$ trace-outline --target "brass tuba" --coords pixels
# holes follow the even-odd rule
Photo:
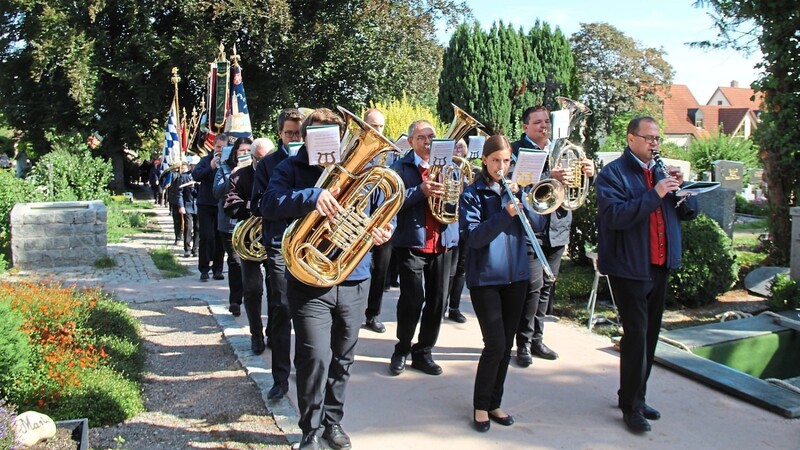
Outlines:
[[[444,196],[428,196],[428,201],[433,217],[439,222],[445,224],[451,224],[458,221],[458,209],[459,201],[465,182],[471,182],[472,176],[472,165],[464,158],[453,155],[452,160],[453,164],[439,165],[431,165],[428,174],[428,178],[444,185]],[[456,141],[464,137],[472,128],[484,126],[482,124],[453,103],[454,113],[454,118],[444,137]]]
[[[257,216],[252,216],[247,219],[240,221],[236,224],[232,233],[232,245],[234,250],[243,260],[260,262],[266,259],[267,255],[266,249],[262,242],[262,218]]]
[[[372,230],[388,224],[399,210],[404,200],[405,188],[400,176],[391,169],[378,166],[368,167],[369,163],[384,152],[400,152],[393,143],[344,108],[338,107],[347,122],[347,132],[341,144],[341,162],[327,167],[315,187],[326,189],[340,188],[340,193],[337,199],[342,209],[333,220],[314,211],[292,222],[283,235],[281,252],[286,262],[286,267],[296,279],[311,286],[328,287],[336,285],[343,281],[350,275],[373,245]],[[383,191],[385,199],[369,216],[366,212],[375,190]]]
[[[555,141],[552,147],[550,167],[555,168],[566,168],[572,172],[568,182],[564,183],[565,197],[561,206],[566,210],[572,211],[582,206],[587,197],[589,188],[589,178],[583,172],[581,161],[586,158],[583,148],[570,142],[568,138],[560,138]],[[570,110],[570,120],[568,130],[568,134],[572,133],[577,126],[583,121],[585,117],[592,114],[591,110],[582,103],[563,97],[555,97],[562,108]]]

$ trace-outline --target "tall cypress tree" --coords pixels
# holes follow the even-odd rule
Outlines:
[[[443,56],[443,69],[440,75],[439,92],[437,107],[437,112],[445,123],[451,123],[453,116],[453,103],[471,114],[475,111],[481,86],[479,77],[486,63],[482,48],[486,41],[485,35],[478,22],[472,24],[460,24],[455,31]]]

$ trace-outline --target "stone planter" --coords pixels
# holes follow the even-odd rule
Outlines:
[[[71,431],[73,440],[76,442],[76,450],[86,450],[89,448],[88,441],[88,420],[84,418],[85,419],[79,419],[60,421],[56,421],[56,428]]]

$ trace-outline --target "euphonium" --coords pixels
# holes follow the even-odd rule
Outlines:
[[[564,168],[571,172],[564,184],[565,196],[561,207],[570,211],[577,209],[585,202],[589,188],[589,178],[584,174],[581,162],[586,157],[582,147],[571,143],[566,137],[557,139],[552,145],[550,168]],[[591,115],[591,111],[583,104],[565,97],[557,97],[556,99],[563,108],[570,110],[570,118],[568,130],[569,135],[582,122],[585,116]]]
[[[433,216],[439,223],[450,224],[458,221],[458,209],[459,201],[465,182],[471,182],[472,176],[472,166],[466,159],[453,155],[452,160],[453,164],[443,165],[431,165],[428,174],[428,178],[444,185],[444,196],[428,196],[428,202]],[[456,141],[463,138],[472,128],[484,126],[456,105],[452,105],[454,109],[454,118],[444,137]]]
[[[262,218],[257,216],[252,216],[247,219],[238,222],[234,228],[232,235],[232,245],[235,252],[244,260],[260,262],[267,258],[266,249],[262,242]]]
[[[368,167],[369,163],[384,152],[399,150],[394,144],[344,108],[337,107],[347,121],[347,134],[342,141],[341,162],[328,167],[317,182],[316,187],[327,189],[339,189],[338,202],[342,208],[335,219],[320,215],[316,210],[292,222],[283,235],[281,251],[286,263],[286,267],[295,278],[308,285],[324,287],[329,287],[344,281],[358,265],[373,245],[372,230],[383,227],[392,220],[404,201],[405,187],[399,175],[391,169],[378,166]],[[385,199],[369,216],[367,211],[372,195],[377,190],[383,191]]]

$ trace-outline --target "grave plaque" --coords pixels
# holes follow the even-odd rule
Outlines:
[[[711,191],[700,194],[697,196],[699,211],[704,213],[708,216],[716,221],[727,235],[732,238],[733,234],[733,225],[735,217],[735,195],[740,189],[736,190],[720,187]]]
[[[720,182],[720,187],[732,189],[739,191],[743,186],[744,164],[737,161],[717,160],[712,163],[713,167],[713,177],[712,181]]]

